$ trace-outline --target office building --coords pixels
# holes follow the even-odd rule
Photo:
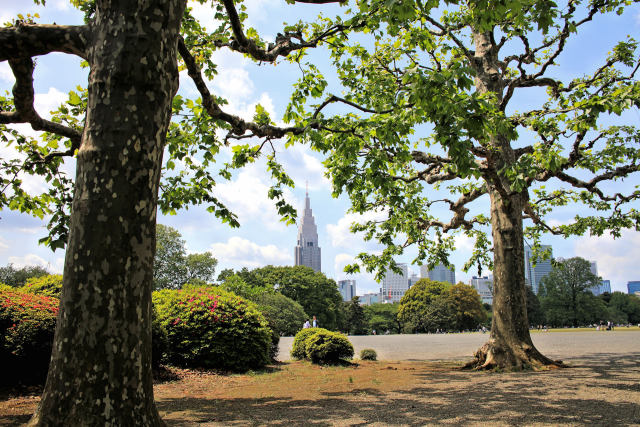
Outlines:
[[[381,300],[379,291],[378,293],[367,293],[359,297],[359,298],[361,305],[369,305],[377,303],[379,303]]]
[[[412,273],[410,277],[409,278],[409,282],[408,287],[411,288],[420,278],[416,273]]]
[[[602,280],[599,285],[589,288],[589,292],[590,291],[596,296],[600,295],[606,292],[607,293],[611,293],[611,287],[610,280]]]
[[[493,296],[492,292],[493,286],[493,276],[487,276],[479,277],[473,276],[469,284],[474,287],[480,296],[483,303],[492,304],[493,300]]]
[[[317,229],[310,205],[310,201],[307,190],[305,198],[305,208],[299,224],[298,238],[294,253],[295,257],[295,266],[304,265],[310,267],[317,272],[321,272],[321,249],[318,245],[318,238]]]
[[[434,281],[447,282],[455,285],[455,266],[451,264],[448,268],[443,264],[439,264],[430,270],[426,264],[420,267],[421,271],[421,275],[423,278],[427,278]]]
[[[628,281],[627,286],[628,294],[632,295],[634,294],[640,297],[640,281]]]
[[[351,301],[354,296],[356,296],[356,280],[341,280],[337,282],[339,291],[342,296],[343,301]]]
[[[408,269],[406,264],[397,264],[397,266],[401,271],[401,273],[397,273],[390,269],[387,270],[382,281],[382,302],[389,303],[398,302],[409,288],[409,284]]]
[[[528,285],[531,286],[534,293],[538,295],[541,279],[550,273],[552,269],[551,263],[552,253],[552,248],[548,245],[541,245],[541,252],[548,252],[548,259],[534,259],[532,248],[525,243],[524,250],[525,260],[524,258],[525,270],[525,280]]]

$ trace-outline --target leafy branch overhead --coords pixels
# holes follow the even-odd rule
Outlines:
[[[289,134],[302,134],[304,126],[281,127],[274,124],[266,111],[260,105],[252,122],[225,111],[226,101],[209,91],[208,82],[218,74],[212,56],[217,49],[227,49],[247,56],[259,62],[275,62],[280,58],[318,46],[326,40],[346,31],[350,24],[343,23],[316,25],[312,31],[307,31],[301,23],[286,27],[273,43],[263,42],[253,28],[243,28],[246,15],[242,2],[225,1],[211,2],[218,25],[211,33],[193,16],[189,7],[185,11],[178,47],[182,67],[186,68],[200,95],[200,99],[188,100],[177,94],[173,101],[173,115],[167,139],[165,160],[158,204],[163,213],[174,213],[191,205],[206,204],[208,210],[232,226],[238,226],[237,217],[217,198],[212,190],[219,179],[230,179],[233,170],[252,162],[270,147],[267,166],[274,181],[268,195],[273,199],[282,218],[292,223],[296,211],[284,200],[282,187],[294,185],[276,159],[276,150],[271,141]],[[87,91],[79,86],[78,92],[70,91],[68,101],[53,112],[50,120],[44,119],[35,108],[33,74],[36,64],[34,56],[60,52],[77,56],[92,68],[86,47],[93,43],[92,19],[95,13],[94,2],[79,1],[74,3],[85,12],[87,25],[70,26],[37,24],[34,16],[22,17],[11,26],[0,29],[0,61],[8,61],[16,81],[11,95],[0,96],[0,140],[18,152],[15,159],[0,159],[0,206],[42,217],[50,214],[49,235],[40,240],[54,249],[64,246],[67,240],[69,215],[72,196],[72,180],[65,171],[65,158],[76,156],[80,147],[87,101]],[[221,148],[236,141],[256,137],[264,141],[254,146],[238,144],[233,148],[233,160],[212,171]],[[43,194],[31,194],[23,186],[24,177],[30,175],[40,176],[51,187]],[[11,124],[27,123],[36,131],[43,132],[40,140],[20,134]],[[340,3],[327,0],[307,0],[303,3]]]
[[[458,231],[475,241],[475,250],[465,269],[475,265],[493,266],[491,240],[486,236],[493,214],[486,208],[488,199],[515,207],[525,224],[525,234],[535,248],[542,232],[561,235],[602,234],[607,230],[617,237],[624,228],[640,228],[639,187],[621,181],[640,171],[640,131],[630,123],[629,113],[640,108],[639,57],[637,41],[632,36],[611,46],[607,57],[592,69],[574,76],[555,71],[569,52],[572,40],[608,13],[622,14],[630,1],[569,1],[560,6],[550,1],[450,2],[442,9],[432,1],[360,2],[349,20],[366,22],[359,38],[337,34],[328,43],[342,94],[336,95],[316,65],[306,65],[284,119],[299,126],[315,123],[305,136],[327,156],[326,165],[333,180],[335,194],[349,194],[354,212],[385,211],[385,219],[352,227],[387,247],[380,256],[360,255],[360,261],[371,271],[381,271],[409,246],[418,246],[417,262],[447,263]],[[573,221],[559,226],[547,220],[552,211],[565,206],[576,206]],[[519,97],[533,90],[545,100],[536,105],[522,103]]]

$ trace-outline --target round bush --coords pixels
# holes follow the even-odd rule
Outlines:
[[[301,330],[295,335],[293,344],[292,349],[290,354],[292,358],[300,360],[307,358],[306,349],[306,339],[320,330],[330,332],[323,328],[307,328]]]
[[[371,349],[362,349],[360,353],[360,359],[363,360],[367,360],[376,361],[377,359],[377,354],[375,350]]]
[[[23,285],[19,290],[29,293],[52,297],[59,298],[62,291],[63,279],[63,275],[44,275],[46,276],[35,277],[28,279],[24,286]]]
[[[21,382],[26,383],[34,383],[43,382],[46,377],[50,359],[59,303],[57,298],[36,295],[18,291],[2,290],[0,294],[0,366],[9,367],[0,377],[0,382],[11,383]]]
[[[269,323],[270,327],[280,336],[294,336],[302,327],[305,320],[309,318],[300,304],[284,295],[280,293],[267,293],[265,292],[251,299],[258,305],[258,309],[263,313]]]
[[[161,290],[153,293],[153,302],[157,311],[157,320],[167,333],[168,345],[166,353],[166,361],[179,366],[212,368],[236,371],[243,371],[262,367],[270,361],[269,354],[272,336],[272,332],[265,319],[253,303],[216,287],[199,287],[182,290]]]
[[[314,334],[308,337],[305,341],[305,347],[307,358],[316,364],[336,363],[340,361],[353,358],[354,352],[353,346],[345,336],[339,333],[324,330],[318,331]]]

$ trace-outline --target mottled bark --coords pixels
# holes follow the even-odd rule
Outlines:
[[[170,104],[178,84],[176,53],[179,28],[185,2],[181,0],[156,0],[122,1],[98,1],[95,21],[91,24],[87,46],[87,57],[91,67],[88,85],[89,95],[86,122],[77,161],[76,184],[65,265],[61,304],[49,373],[41,403],[30,424],[71,426],[90,425],[163,425],[153,402],[151,363],[151,297],[157,197],[164,142],[170,118]]]
[[[522,216],[525,200],[525,192],[513,192],[508,180],[499,173],[504,166],[516,161],[515,154],[508,141],[504,136],[496,135],[490,142],[492,149],[488,151],[487,163],[489,171],[485,177],[491,204],[491,220],[494,258],[493,283],[493,313],[491,333],[489,341],[475,353],[475,359],[467,367],[483,369],[499,368],[504,369],[519,369],[561,364],[545,357],[536,349],[531,339],[527,317],[524,266],[523,220]],[[475,48],[476,88],[480,93],[493,92],[500,103],[504,86],[497,55],[497,47],[490,33],[474,33]]]

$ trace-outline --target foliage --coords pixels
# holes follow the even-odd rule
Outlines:
[[[434,332],[438,329],[442,329],[447,330],[453,327],[454,317],[454,310],[448,292],[452,285],[447,282],[439,282],[424,278],[419,280],[406,292],[400,301],[398,312],[398,319],[403,323],[405,331],[412,333],[415,332]]]
[[[344,302],[345,324],[347,333],[351,335],[363,335],[369,333],[369,326],[366,321],[366,316],[363,308],[360,303],[358,296],[354,296],[350,301]]]
[[[367,360],[376,361],[377,359],[377,353],[375,350],[371,349],[362,349],[360,353],[360,359],[363,360]]]
[[[269,357],[272,339],[272,332],[264,318],[253,303],[217,287],[195,287],[190,289],[176,290],[162,290],[153,292],[153,301],[157,311],[158,321],[167,331],[169,346],[167,350],[167,361],[180,366],[212,368],[239,371],[260,368],[270,361]]]
[[[18,289],[24,292],[59,298],[62,291],[63,279],[62,275],[47,275],[28,279],[25,285]]]
[[[15,384],[19,382],[35,383],[44,381],[48,369],[54,335],[59,303],[57,298],[38,295],[12,290],[1,290],[0,295],[0,365],[8,369],[4,369],[0,381],[6,384]]]
[[[486,314],[480,296],[474,287],[461,283],[459,283],[449,288],[448,293],[454,312],[454,316],[455,322],[453,328],[458,331],[469,330],[473,330],[486,321]]]
[[[608,307],[611,318],[617,323],[629,323],[640,324],[640,298],[634,295],[631,295],[620,292],[613,292],[610,297]]]
[[[154,260],[154,289],[180,289],[185,283],[199,284],[203,285],[213,280],[217,260],[208,252],[202,253],[186,254],[185,242],[177,229],[157,223],[156,230],[156,252]]]
[[[248,285],[274,290],[299,303],[308,315],[317,317],[319,326],[330,330],[339,329],[345,320],[342,310],[342,299],[335,281],[328,278],[322,273],[305,266],[297,266],[293,267],[285,266],[267,266],[250,271],[245,269],[237,273]]]
[[[158,319],[158,314],[155,305],[152,305],[152,366],[157,369],[165,358],[169,345],[167,330]]]
[[[549,274],[542,279],[539,292],[542,298],[541,303],[548,322],[554,325],[564,325],[577,326],[584,322],[591,322],[603,319],[586,319],[587,315],[595,311],[586,307],[599,303],[593,297],[589,289],[599,284],[600,279],[590,271],[590,263],[586,260],[576,257],[564,261],[555,265]]]
[[[306,358],[306,339],[320,330],[326,330],[323,328],[310,328],[301,329],[295,336],[293,344],[292,343],[291,357],[298,360]]]
[[[338,362],[353,358],[354,352],[353,346],[346,336],[337,332],[332,332],[318,327],[316,332],[305,339],[305,350],[306,358],[317,364],[329,364]]]
[[[402,324],[398,319],[397,315],[399,307],[399,303],[390,304],[376,303],[363,307],[367,323],[372,332],[374,329],[378,334],[382,334],[388,331],[391,333],[401,333],[403,328]]]
[[[527,317],[530,325],[540,325],[544,324],[544,314],[538,296],[534,293],[532,287],[527,285],[526,288]]]
[[[273,293],[272,289],[267,288],[260,286],[254,286],[248,283],[238,274],[233,273],[225,275],[219,286],[223,289],[245,298],[253,300],[263,294],[268,293]]]
[[[268,322],[271,329],[279,336],[294,336],[302,328],[303,324],[309,317],[304,311],[301,305],[289,298],[279,293],[263,293],[252,298],[252,300],[257,304],[258,310],[262,312]]]
[[[28,279],[48,275],[49,273],[45,268],[38,266],[26,266],[18,269],[13,266],[13,264],[9,264],[5,267],[0,267],[0,282],[12,287],[19,287],[24,285]]]

